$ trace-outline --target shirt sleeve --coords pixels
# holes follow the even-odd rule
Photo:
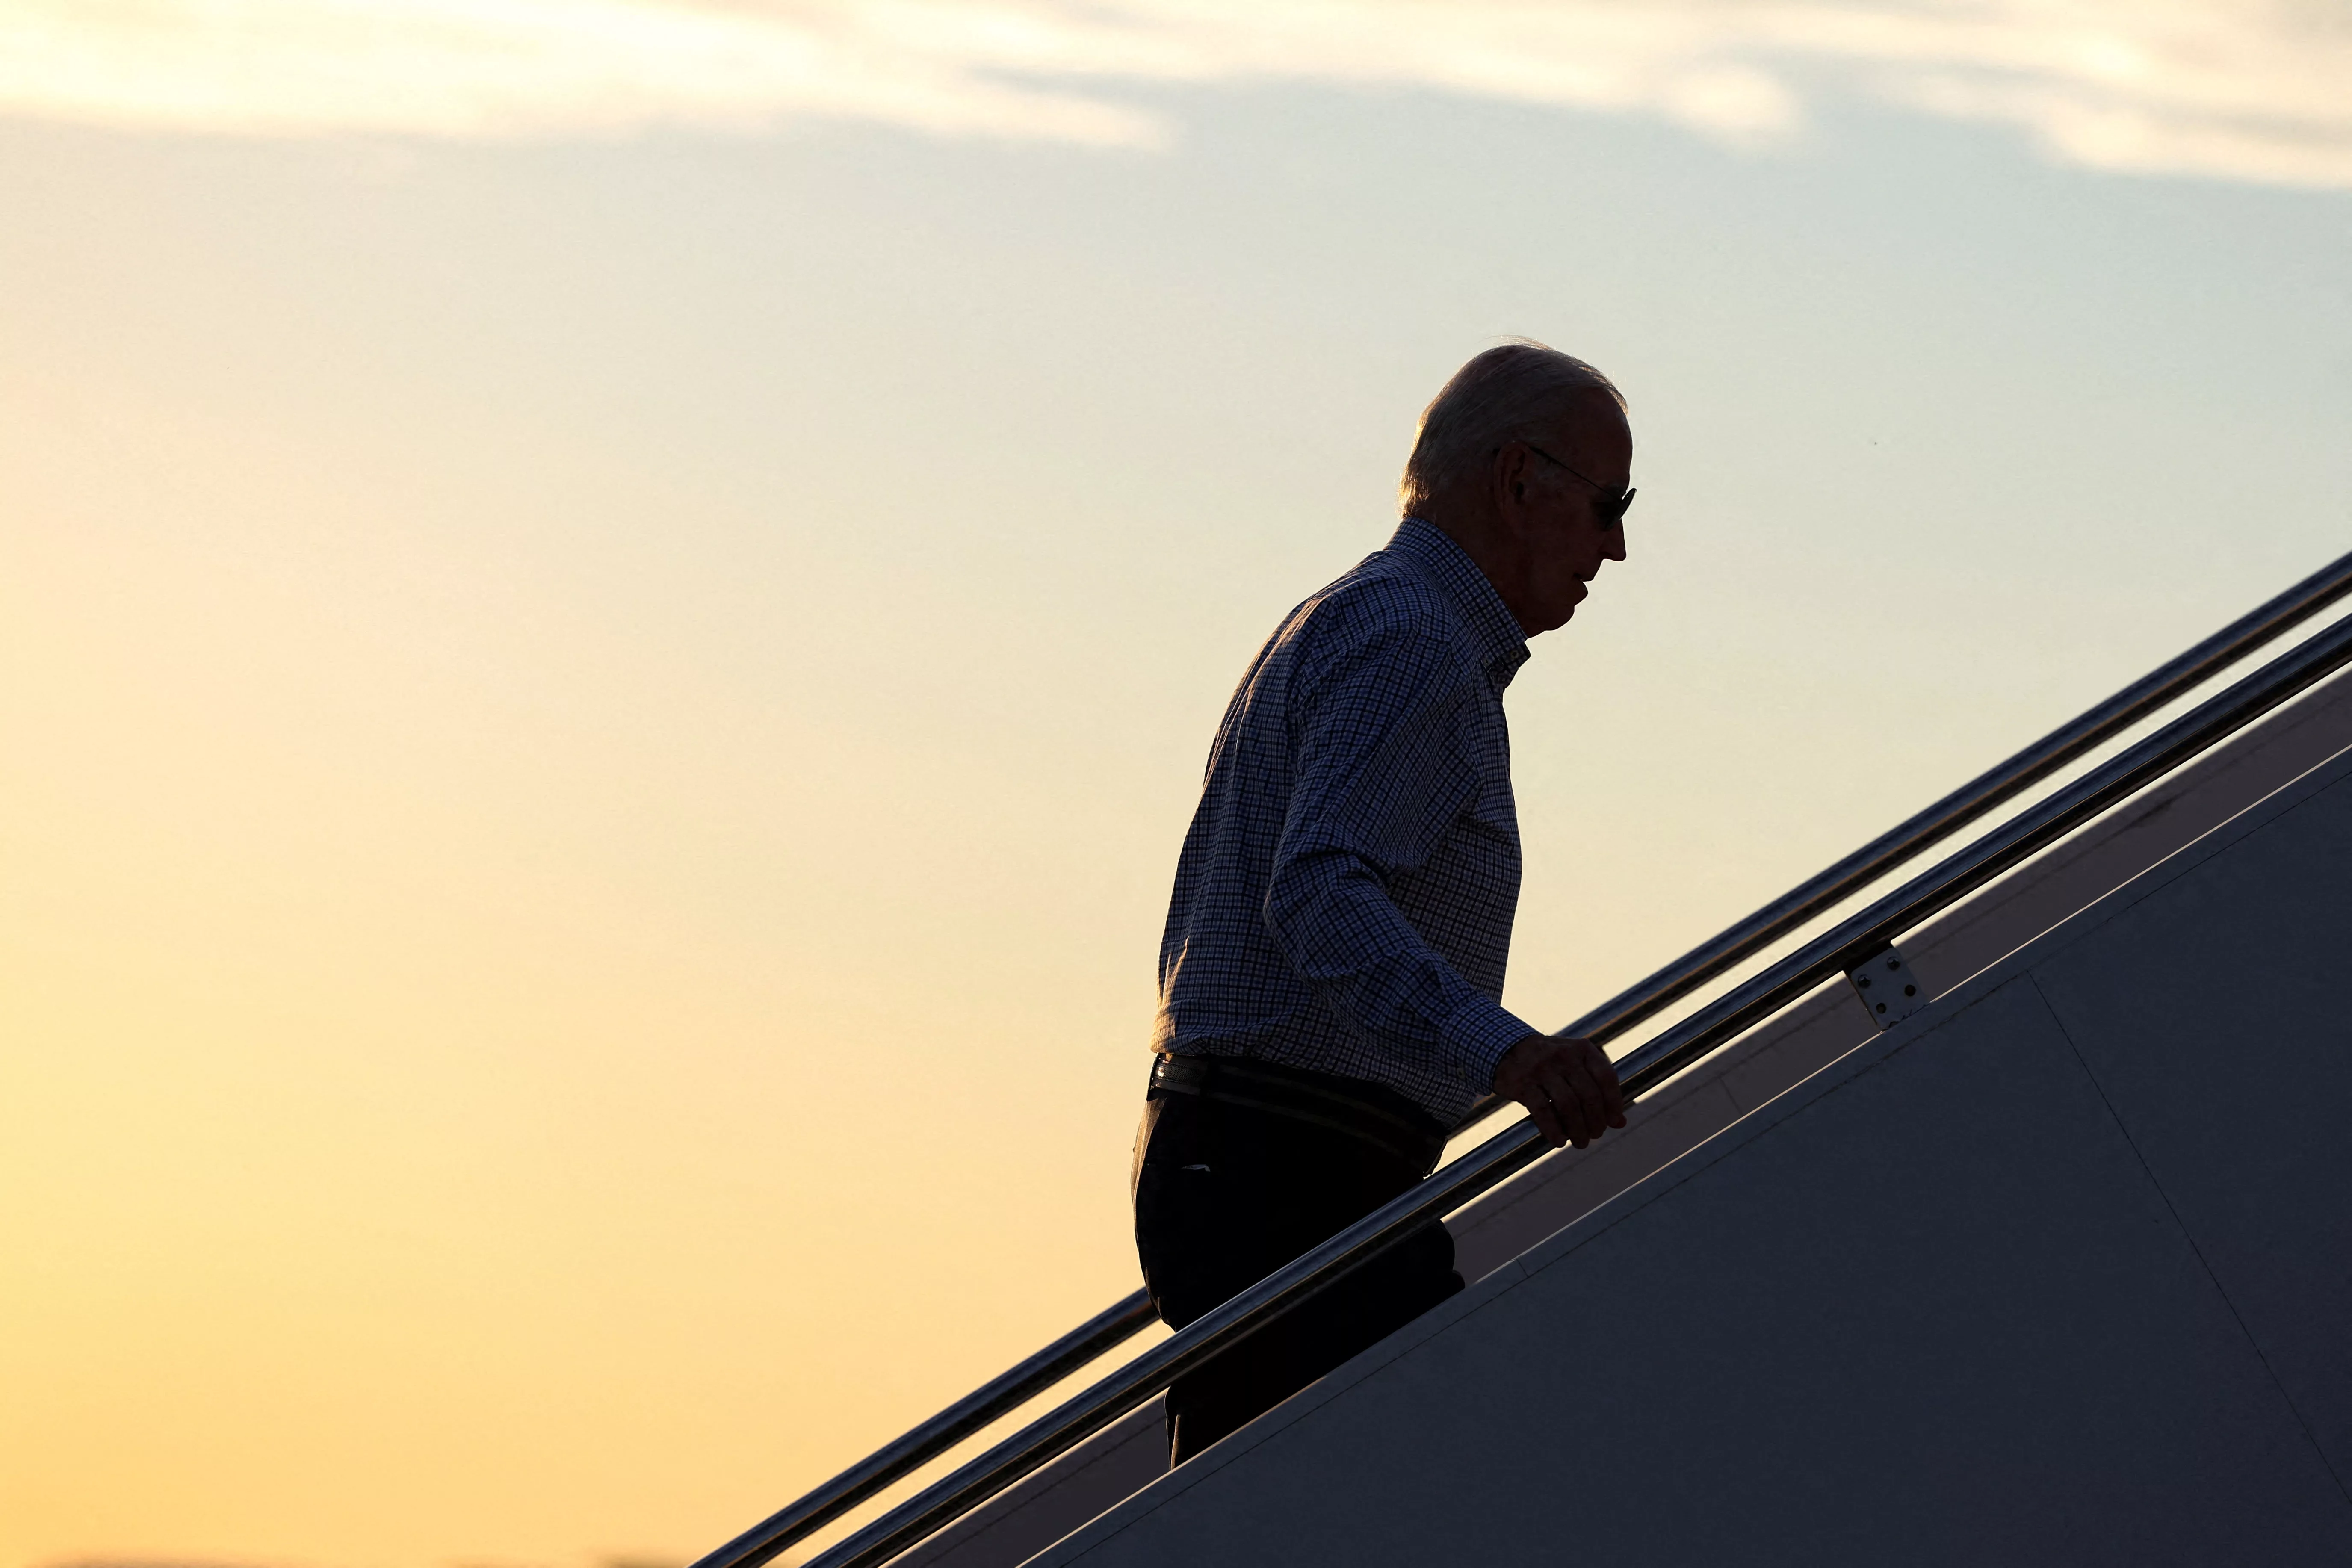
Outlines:
[[[1530,1028],[1472,985],[1416,931],[1389,896],[1391,880],[1423,864],[1473,798],[1479,782],[1459,733],[1476,695],[1445,637],[1407,621],[1332,637],[1322,657],[1301,659],[1288,703],[1296,752],[1293,789],[1268,882],[1263,914],[1272,939],[1300,976],[1345,1020],[1388,1054],[1448,1066],[1473,1094],[1489,1089],[1496,1062]]]

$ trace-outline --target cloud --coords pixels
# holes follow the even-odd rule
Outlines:
[[[2352,189],[2352,8],[2342,0],[0,0],[0,113],[119,126],[279,136],[370,132],[449,137],[577,137],[671,125],[752,132],[797,118],[860,119],[936,132],[1142,148],[1165,144],[1178,129],[1121,94],[1139,83],[1313,82],[1431,90],[1565,109],[1654,116],[1734,142],[1784,138],[1802,127],[1808,96],[1856,92],[1930,114],[2022,126],[2057,159],[2100,168]]]

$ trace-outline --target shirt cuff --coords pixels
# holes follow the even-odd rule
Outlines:
[[[1444,1019],[1438,1031],[1440,1043],[1447,1055],[1458,1065],[1472,1093],[1482,1095],[1491,1091],[1496,1067],[1513,1046],[1527,1036],[1538,1032],[1481,994],[1465,1002]]]

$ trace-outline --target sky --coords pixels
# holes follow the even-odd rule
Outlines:
[[[0,0],[0,1566],[205,1563],[270,1568],[585,1568],[688,1561],[1136,1285],[1124,1194],[1172,860],[1231,683],[1283,611],[1384,541],[1418,409],[1469,353],[1522,333],[1592,359],[1626,390],[1637,439],[1629,554],[1516,680],[1509,701],[1528,871],[1506,1004],[1554,1027],[2352,544],[2352,9],[2328,3],[1470,4],[841,0]]]

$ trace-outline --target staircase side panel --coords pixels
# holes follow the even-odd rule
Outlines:
[[[2189,874],[2153,890],[2130,910],[2034,966],[2033,976],[2176,1213],[2339,1476],[2352,1482],[2352,777],[2332,767],[2333,779]]]

